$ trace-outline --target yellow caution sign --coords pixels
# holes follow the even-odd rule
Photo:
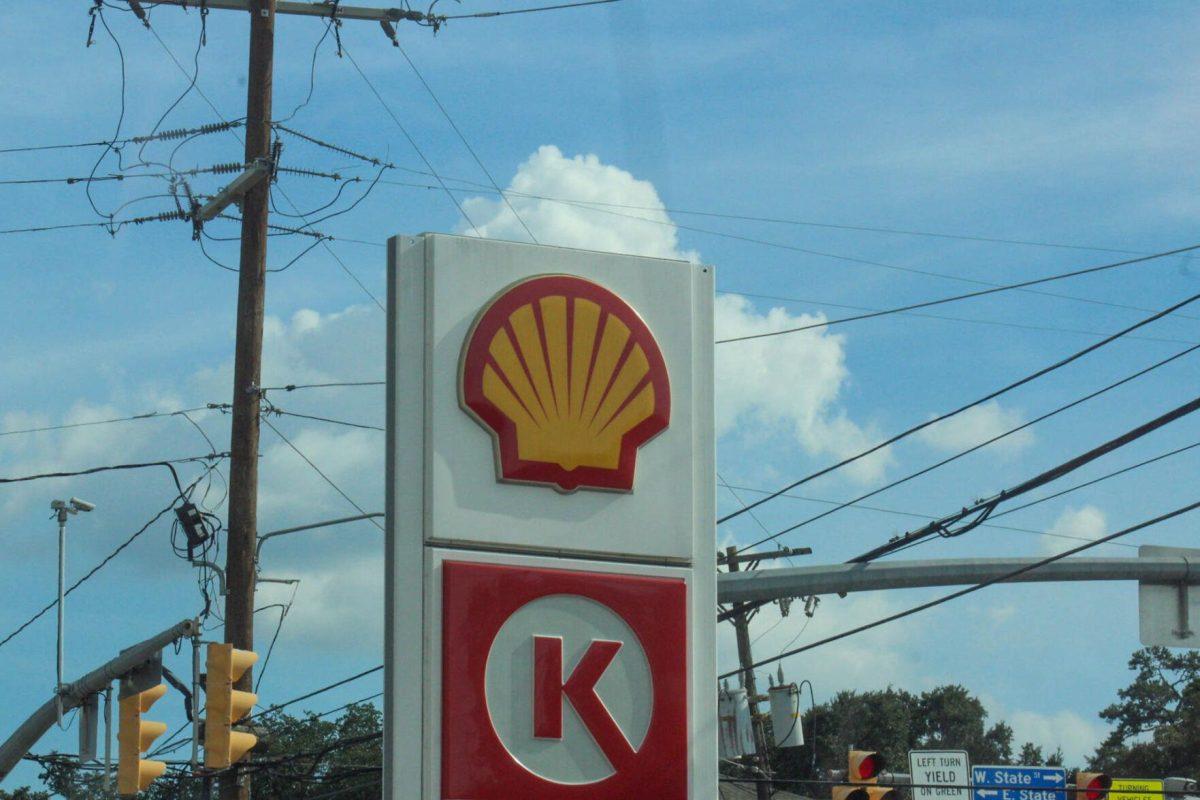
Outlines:
[[[1165,783],[1161,780],[1150,779],[1113,778],[1109,794],[1109,800],[1165,800],[1163,792]]]

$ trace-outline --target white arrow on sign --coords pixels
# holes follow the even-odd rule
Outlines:
[[[1000,794],[999,790],[977,789],[976,794],[980,797],[996,797]]]
[[[1063,774],[1057,772],[1045,778],[1051,782],[1058,783],[1062,783],[1065,779]]]

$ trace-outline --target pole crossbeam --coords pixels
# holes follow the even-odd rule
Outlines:
[[[732,572],[718,575],[718,601],[722,603],[763,603],[788,597],[896,589],[975,584],[998,578],[1043,560],[1038,558],[979,558],[838,564],[809,567],[762,569],[751,572]],[[1013,577],[1008,582],[1136,581],[1164,584],[1179,583],[1200,584],[1200,578],[1183,557],[1099,558],[1066,558]]]

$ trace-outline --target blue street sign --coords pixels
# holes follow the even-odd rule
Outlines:
[[[1066,800],[1066,770],[1059,767],[1027,766],[974,766],[972,770],[972,782],[974,786],[974,800]]]

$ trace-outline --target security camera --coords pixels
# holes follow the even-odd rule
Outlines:
[[[74,497],[70,497],[69,502],[76,511],[89,512],[95,509],[95,505],[87,501]]]

